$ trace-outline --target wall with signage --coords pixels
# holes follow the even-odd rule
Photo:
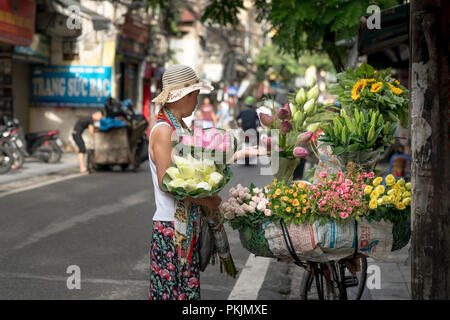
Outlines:
[[[33,106],[77,107],[103,107],[105,101],[111,94],[111,67],[79,66],[51,66],[45,67],[37,66],[33,66],[31,72],[31,102]]]

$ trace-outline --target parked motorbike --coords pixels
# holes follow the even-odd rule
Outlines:
[[[3,144],[3,138],[0,138],[0,174],[8,173],[11,169],[14,161],[13,162],[13,157],[9,148],[5,147]]]
[[[63,152],[61,140],[59,138],[59,131],[57,130],[29,133],[24,136],[23,131],[18,120],[17,119],[11,120],[5,119],[7,131],[11,141],[16,147],[16,148],[23,157],[32,157],[48,163],[56,163],[60,161]]]

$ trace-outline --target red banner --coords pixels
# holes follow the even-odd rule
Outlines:
[[[36,2],[29,0],[2,0],[0,3],[0,42],[5,42],[13,45],[24,46],[29,46],[32,41],[35,25]]]

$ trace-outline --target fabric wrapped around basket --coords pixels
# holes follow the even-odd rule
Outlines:
[[[376,260],[382,260],[386,255],[390,253],[393,246],[392,223],[383,220],[379,222],[373,221],[369,222],[364,218],[356,225],[353,220],[344,225],[340,225],[334,222],[328,222],[321,226],[319,222],[315,222],[312,226],[307,223],[306,224],[296,225],[292,223],[288,226],[288,231],[291,238],[293,246],[298,257],[302,260],[321,262],[341,259],[353,255],[357,246],[358,252],[359,253]],[[286,244],[281,227],[272,223],[263,226],[270,250],[274,256],[282,260],[288,260],[292,259]]]

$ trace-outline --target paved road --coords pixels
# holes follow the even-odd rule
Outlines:
[[[149,251],[151,235],[151,219],[155,208],[150,174],[147,161],[139,173],[125,172],[99,172],[0,197],[0,299],[147,299],[149,282]],[[268,266],[251,278],[237,280],[219,274],[218,265],[209,267],[201,276],[202,299],[227,299],[233,291],[235,297],[245,297],[241,286],[252,288],[252,279],[265,279],[252,290],[255,299],[285,299],[289,286],[288,265],[272,260],[263,262]],[[248,167],[233,165],[234,178],[231,185],[254,182],[258,185],[268,184],[272,177],[259,175],[259,168],[255,166]],[[249,260],[249,254],[240,244],[237,232],[228,228],[228,234],[233,256],[238,269],[248,268],[247,276],[256,263]],[[66,269],[72,265],[79,266],[81,271],[81,290],[69,290],[66,285],[67,277]],[[221,195],[226,198],[227,190],[223,190]],[[256,264],[261,265],[259,259]]]

